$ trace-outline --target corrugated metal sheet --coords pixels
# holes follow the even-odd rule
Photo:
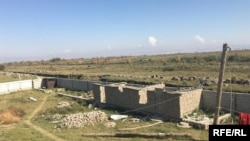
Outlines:
[[[44,79],[46,83],[46,88],[49,89],[54,88],[56,85],[56,78],[44,78]]]

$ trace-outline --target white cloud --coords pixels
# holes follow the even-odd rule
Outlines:
[[[205,43],[205,39],[202,37],[198,35],[197,35],[193,38],[198,42],[204,44]]]
[[[148,43],[152,46],[156,46],[157,42],[157,39],[155,37],[151,36],[149,36],[148,39]]]
[[[113,48],[111,46],[107,46],[107,49],[110,50]]]
[[[68,54],[72,52],[68,49],[67,49],[63,51],[65,52],[63,53]]]

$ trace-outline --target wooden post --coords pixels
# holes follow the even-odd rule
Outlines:
[[[223,45],[223,49],[221,61],[220,68],[219,77],[217,91],[217,101],[215,110],[215,114],[213,124],[219,124],[219,119],[220,107],[221,103],[222,91],[223,82],[223,78],[225,67],[226,61],[227,49],[230,48],[225,42]]]

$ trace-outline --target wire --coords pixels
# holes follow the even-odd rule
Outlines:
[[[156,106],[157,105],[163,104],[163,103],[171,101],[180,97],[176,97],[174,98],[168,99],[158,103],[150,105],[144,107],[131,110],[130,110],[123,112],[120,113],[127,113],[136,111],[145,109]]]
[[[232,103],[232,80],[231,71],[230,67],[228,67],[229,69],[228,68],[230,80],[230,113],[231,115]],[[229,52],[230,54],[231,51],[231,47]],[[228,63],[226,64],[228,65]],[[227,60],[227,62],[228,62],[228,61]]]
[[[232,79],[231,75],[231,71],[229,69],[230,79],[230,88],[231,92],[230,99],[230,113],[231,115],[232,107],[232,88],[231,77]]]
[[[235,112],[236,113],[243,113],[241,111],[233,110],[227,108],[221,107],[222,109]]]

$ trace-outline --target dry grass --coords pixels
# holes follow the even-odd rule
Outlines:
[[[24,112],[22,109],[14,107],[7,109],[1,112],[0,113],[0,124],[9,124],[16,123],[20,121],[20,117],[24,116],[25,113]]]
[[[31,120],[33,124],[60,138],[71,141],[79,141],[83,140],[90,141],[102,140],[103,141],[107,140],[140,141],[145,141],[150,139],[140,138],[128,138],[106,137],[83,137],[82,135],[85,133],[111,133],[120,132],[119,129],[126,128],[131,128],[141,126],[145,126],[154,123],[149,121],[142,121],[138,123],[131,122],[129,119],[125,121],[114,121],[118,125],[114,128],[107,128],[101,123],[94,126],[87,126],[84,128],[74,128],[70,129],[64,128],[55,128],[55,124],[52,124],[53,119],[45,118],[49,115],[52,115],[58,113],[75,113],[80,111],[85,112],[91,111],[86,104],[80,102],[80,103],[70,98],[63,97],[59,97],[56,93],[52,93],[48,94],[40,91],[34,90],[28,90],[9,94],[0,96],[0,105],[1,109],[7,109],[0,112],[9,111],[8,115],[5,119],[11,119],[11,117],[19,117],[19,121],[16,120],[8,121],[16,124],[2,124],[1,127],[7,125],[12,125],[12,127],[7,129],[5,128],[0,128],[0,135],[3,140],[29,140],[38,141],[45,140],[50,141],[50,139],[45,135],[35,130],[25,123],[29,118],[30,116],[42,102],[45,96],[49,96],[46,101],[42,108]],[[190,129],[186,129],[177,127],[175,123],[168,122],[164,122],[155,126],[128,131],[125,132],[132,133],[157,133],[161,132],[168,133],[188,133],[192,134],[193,138],[200,140],[207,140],[208,134],[207,130]],[[66,111],[59,111],[55,110],[56,104],[61,101],[66,101],[70,102],[73,108],[69,109],[63,109]],[[102,109],[107,115],[113,114],[117,114],[118,111],[114,109]],[[30,96],[37,98],[38,100],[37,102],[31,101],[27,98]],[[7,108],[9,107],[21,107],[25,113],[25,115],[16,108]],[[186,138],[183,139],[169,138],[168,140],[193,140]],[[153,138],[149,140],[159,141],[164,139]],[[129,117],[133,117],[131,114]]]

